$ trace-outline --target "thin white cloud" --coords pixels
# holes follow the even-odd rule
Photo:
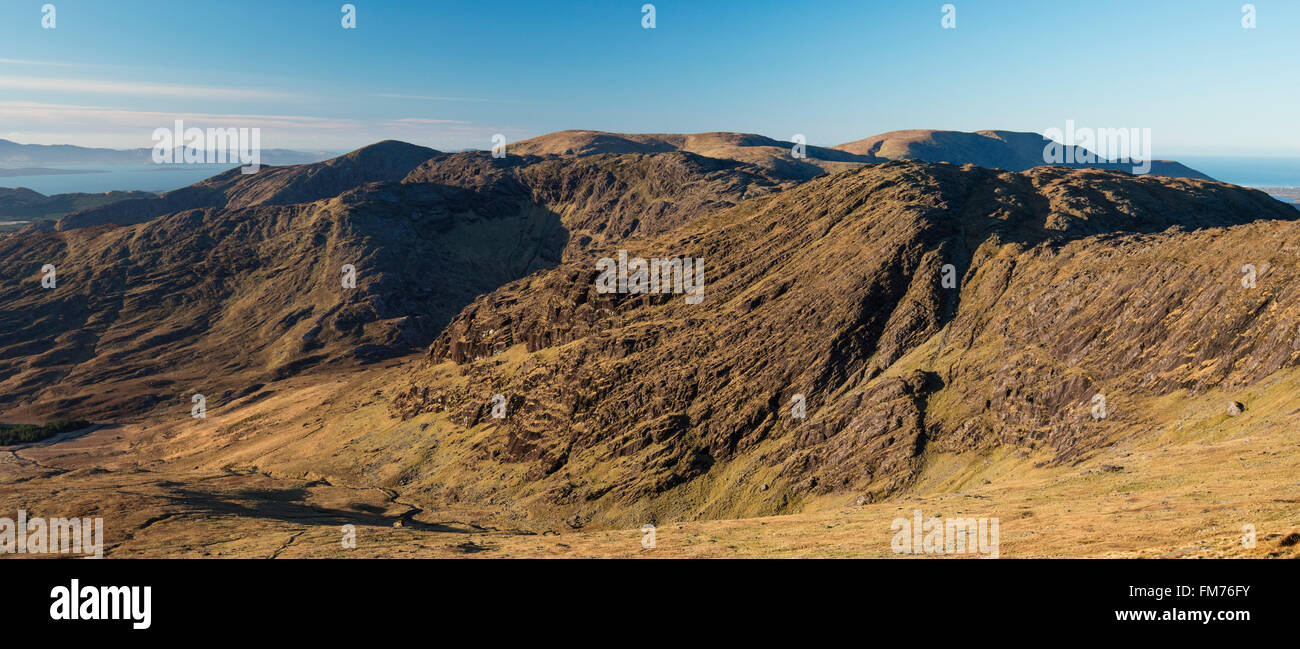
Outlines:
[[[401,119],[389,120],[389,123],[400,125],[407,124],[429,125],[434,124],[469,124],[472,122],[460,120],[432,119],[423,118],[399,118]]]
[[[0,101],[0,117],[8,120],[70,126],[81,125],[100,127],[133,127],[150,128],[168,126],[176,119],[192,122],[194,126],[233,127],[344,129],[362,127],[366,123],[355,120],[297,115],[230,114],[214,113],[144,111],[102,106],[77,105],[16,101]]]
[[[483,98],[464,97],[431,96],[419,95],[379,93],[370,95],[375,97],[427,101],[468,102],[507,103],[516,103],[516,100],[503,100]]]
[[[172,129],[175,120],[183,120],[186,127],[211,128],[249,127],[262,129],[262,145],[268,148],[323,148],[344,150],[386,139],[395,139],[430,145],[446,142],[467,142],[488,149],[492,133],[501,132],[511,136],[516,129],[499,126],[477,125],[467,121],[417,117],[376,120],[298,115],[143,111],[104,106],[0,100],[0,123],[9,129],[10,139],[26,143],[95,145],[117,148],[146,148],[152,146],[152,132],[158,128]]]
[[[0,89],[60,91],[148,96],[221,98],[230,99],[273,98],[283,98],[293,96],[286,93],[256,89],[228,88],[177,85],[142,82],[109,81],[36,77],[0,76]]]
[[[5,58],[0,58],[0,64],[16,65],[39,66],[74,67],[78,67],[78,64],[67,63],[46,61],[39,61]]]

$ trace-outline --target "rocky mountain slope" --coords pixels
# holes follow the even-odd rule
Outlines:
[[[372,360],[421,350],[472,299],[512,280],[560,262],[565,252],[636,234],[663,232],[698,216],[793,184],[749,165],[682,153],[593,157],[569,161],[516,157],[498,160],[485,153],[445,154],[400,143],[381,143],[324,163],[269,169],[247,176],[235,170],[160,197],[123,202],[63,219],[56,231],[32,231],[0,241],[0,281],[15,288],[0,298],[0,321],[11,334],[0,346],[0,410],[22,405],[40,413],[103,417],[145,412],[185,391],[232,396],[279,377],[349,359]],[[356,267],[356,289],[341,289],[344,263]],[[40,281],[47,263],[56,269],[56,288],[45,289]]]
[[[437,152],[432,149],[395,141],[383,141],[323,162],[286,166],[264,166],[255,173],[244,174],[242,169],[235,168],[198,183],[154,197],[126,201],[76,213],[58,220],[53,228],[63,230],[104,224],[127,225],[142,223],[162,215],[187,210],[210,208],[239,208],[254,205],[284,205],[308,202],[333,197],[367,182],[399,181],[414,168]]]
[[[1300,361],[1295,253],[1300,250],[1296,211],[1260,192],[1213,182],[1047,167],[1020,173],[899,161],[828,176],[693,221],[668,233],[619,243],[633,256],[705,259],[704,302],[690,305],[681,295],[600,294],[596,289],[595,257],[616,255],[611,247],[513,283],[473,301],[432,345],[426,363],[392,402],[392,414],[442,426],[439,447],[406,477],[412,487],[563,512],[576,524],[741,516],[788,511],[827,493],[872,502],[909,486],[928,451],[960,452],[1009,445],[1046,448],[1055,462],[1071,462],[1150,423],[1145,403],[1179,393],[1247,386]],[[506,417],[493,418],[494,394],[506,399]],[[798,394],[806,403],[806,420],[791,416]],[[1252,289],[1243,286],[1246,265],[1254,268]],[[1104,417],[1095,417],[1098,394],[1105,402]]]
[[[1184,394],[1152,405],[1154,422],[1077,464],[1052,462],[1052,449],[1007,446],[961,453],[926,451],[914,485],[884,501],[857,505],[851,493],[834,493],[804,501],[800,513],[737,519],[638,519],[636,509],[611,526],[592,521],[575,531],[563,518],[503,496],[479,501],[471,493],[425,489],[418,477],[427,458],[458,452],[457,433],[426,414],[401,423],[386,416],[384,403],[395,369],[377,365],[324,376],[297,376],[210,412],[207,420],[173,417],[100,426],[68,434],[53,443],[0,448],[0,510],[67,516],[94,514],[105,517],[106,557],[356,558],[361,557],[623,557],[809,557],[904,558],[892,550],[893,520],[918,509],[931,516],[1000,518],[1000,557],[1300,557],[1300,522],[1297,517],[1300,428],[1293,423],[1300,404],[1300,368],[1291,368],[1230,396],[1251,405],[1235,418],[1222,413],[1223,392]],[[356,526],[357,548],[340,547],[340,525]],[[656,548],[642,547],[645,523],[658,527]],[[1243,524],[1257,528],[1258,545],[1243,547]],[[721,490],[734,476],[723,473],[714,480]],[[465,456],[466,465],[482,469],[477,457]],[[760,499],[771,492],[760,490],[742,497]]]
[[[501,195],[516,194],[559,214],[571,236],[571,247],[584,248],[599,242],[618,241],[631,236],[664,232],[710,212],[732,206],[744,200],[794,186],[794,180],[742,162],[705,157],[688,152],[604,154],[562,159],[514,155],[498,160],[483,152],[436,155],[407,176],[404,182],[431,182],[448,184]]]
[[[466,303],[482,292],[556,262],[567,238],[556,216],[542,209],[480,196],[471,191],[440,184],[368,184],[330,199],[298,204],[184,210],[131,227],[86,228],[0,239],[1,279],[6,287],[0,324],[7,333],[0,351],[0,390],[5,406],[39,402],[39,410],[104,417],[135,414],[194,393],[228,396],[322,362],[390,357],[425,343]],[[44,265],[56,268],[56,288],[42,287]],[[355,267],[355,288],[344,287],[345,265]]]

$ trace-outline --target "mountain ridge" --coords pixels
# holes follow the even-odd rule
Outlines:
[[[607,526],[642,521],[740,517],[792,511],[808,499],[838,493],[872,502],[909,486],[929,448],[964,452],[1007,444],[1049,449],[1057,462],[1072,462],[1140,425],[1140,415],[1121,408],[1108,422],[1088,423],[1088,399],[1121,379],[1073,377],[1046,360],[1003,366],[1005,355],[1042,346],[1044,359],[1067,357],[1096,336],[1110,307],[1100,302],[1061,327],[1040,329],[1023,322],[1006,344],[997,335],[999,319],[1015,320],[998,301],[1019,267],[1052,268],[1041,258],[1073,255],[1102,261],[1119,249],[1153,246],[1143,240],[1193,241],[1226,228],[1244,264],[1252,247],[1251,223],[1277,224],[1300,250],[1295,210],[1261,193],[1211,181],[1136,177],[1116,171],[1038,167],[1022,173],[906,160],[835,174],[719,212],[656,237],[623,241],[636,257],[701,257],[709,265],[705,307],[692,307],[678,296],[598,294],[591,262],[570,261],[479,298],[448,326],[391,406],[394,416],[437,425],[461,446],[444,453],[480,457],[468,475],[435,460],[410,476],[410,484],[515,501]],[[1202,383],[1174,380],[1185,345],[1201,345],[1193,364],[1224,354],[1246,325],[1270,332],[1299,313],[1270,313],[1265,324],[1249,321],[1259,306],[1231,310],[1231,319],[1212,334],[1216,301],[1197,298],[1198,312],[1156,339],[1145,320],[1088,357],[1107,366],[1113,353],[1130,358],[1144,344],[1160,348],[1160,355],[1127,372],[1160,373],[1135,392],[1153,398],[1176,389],[1203,389],[1227,380],[1255,381],[1300,359],[1282,347],[1248,373],[1229,368]],[[1207,296],[1237,282],[1236,267],[1221,267],[1214,285],[1162,276],[1158,299],[1141,310],[1158,316],[1183,300],[1178,291]],[[1088,294],[1078,278],[1041,298],[1045,304],[1070,302]],[[1255,295],[1266,303],[1296,270],[1270,264],[1270,290]],[[807,397],[808,422],[792,422],[786,414],[794,393]],[[506,395],[510,413],[501,421],[487,416],[493,392]],[[953,263],[959,291],[941,288],[943,263]],[[726,489],[707,476],[717,473],[751,476]],[[1222,264],[1221,252],[1194,263]],[[743,498],[761,487],[771,487],[762,497]],[[471,476],[491,475],[491,485]]]
[[[894,159],[911,159],[983,166],[1018,171],[1041,165],[1043,138],[1037,134],[989,130],[972,133],[928,130],[896,131],[833,147],[803,146],[804,158],[791,155],[795,144],[755,134],[728,132],[709,132],[690,134],[629,134],[584,130],[566,130],[527,139],[506,147],[512,158],[534,162],[550,157],[567,158],[597,155],[687,153],[706,158],[744,163],[757,168],[760,174],[779,183],[798,183],[826,174]],[[307,202],[366,180],[400,181],[402,174],[374,172],[368,178],[348,178],[346,173],[331,174],[331,180],[313,179],[317,191],[290,190],[297,174],[313,176],[313,170],[346,167],[353,170],[383,166],[383,148],[401,149],[414,158],[450,154],[388,139],[322,162],[285,166],[269,166],[247,178],[232,170],[150,200],[111,205],[70,214],[52,225],[58,230],[102,224],[130,225],[173,211],[220,205],[240,205],[252,201]],[[1174,161],[1153,161],[1151,174],[1172,177],[1211,178]],[[1072,163],[1057,166],[1127,170],[1128,166],[1116,163]],[[39,223],[30,227],[41,229],[51,225]],[[367,159],[360,158],[360,152],[369,152]]]
[[[53,227],[56,231],[104,224],[129,225],[147,221],[158,216],[185,210],[209,208],[236,208],[262,204],[279,205],[309,202],[334,196],[367,182],[397,181],[437,151],[426,147],[390,140],[385,140],[321,162],[284,166],[265,165],[255,173],[247,174],[237,167],[189,186],[149,198],[135,199],[75,213],[59,219]]]
[[[889,132],[832,147],[839,150],[889,159],[914,159],[933,162],[967,163],[985,167],[1019,171],[1047,164],[1044,160],[1044,148],[1053,141],[1036,133],[995,130],[986,130],[971,132],[914,129]],[[1174,161],[1164,160],[1151,160],[1150,175],[1214,180],[1207,175]],[[1114,169],[1128,172],[1133,164],[1105,162],[1083,163],[1061,163],[1051,165],[1079,168]],[[1062,152],[1067,160],[1083,159],[1092,153],[1081,147],[1062,145]]]
[[[525,155],[581,156],[602,153],[658,153],[677,150],[756,163],[764,158],[797,164],[804,180],[819,174],[814,169],[826,172],[840,171],[857,164],[876,164],[887,160],[908,159],[966,164],[1016,171],[1049,164],[1043,161],[1044,147],[1052,141],[1036,133],[993,130],[970,132],[915,129],[889,132],[830,147],[805,145],[806,159],[796,159],[789,155],[795,143],[750,133],[712,132],[689,134],[634,134],[581,130],[559,131],[515,143],[508,150]],[[1211,180],[1209,176],[1174,161],[1153,160],[1150,174]],[[1049,163],[1066,167],[1129,170],[1133,165],[1107,162],[1089,163]],[[1071,146],[1077,156],[1067,159],[1081,159],[1089,153],[1081,147]]]
[[[127,164],[152,164],[152,148],[120,149],[89,147],[67,144],[56,145],[22,144],[11,140],[0,138],[0,165],[56,164],[81,165],[86,164],[108,164],[112,165]],[[263,162],[267,164],[298,164],[318,161],[329,154],[322,152],[304,152],[285,149],[263,149],[261,153]]]

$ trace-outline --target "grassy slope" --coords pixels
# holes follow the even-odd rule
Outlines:
[[[0,512],[24,507],[49,516],[93,509],[106,517],[111,556],[349,556],[890,557],[891,521],[919,509],[927,515],[1000,518],[1003,557],[1084,557],[1300,556],[1300,546],[1281,544],[1300,524],[1300,430],[1287,424],[1300,409],[1300,370],[1276,374],[1239,395],[1253,405],[1237,418],[1224,413],[1225,394],[1173,395],[1143,404],[1160,425],[1138,427],[1088,461],[1072,466],[1047,465],[1045,454],[1003,448],[987,453],[930,453],[914,487],[892,501],[856,506],[835,495],[811,502],[803,513],[775,517],[704,521],[658,520],[657,549],[641,549],[639,524],[618,529],[574,530],[564,526],[539,525],[508,500],[485,506],[463,505],[402,484],[407,467],[393,459],[437,456],[435,438],[419,432],[439,422],[422,418],[400,424],[389,419],[375,390],[384,372],[336,376],[321,384],[295,379],[231,405],[214,407],[206,420],[195,421],[180,413],[174,421],[107,428],[62,444],[0,450]],[[358,526],[358,548],[345,551],[339,543],[345,522]],[[1244,524],[1255,525],[1260,542],[1253,550],[1238,543]],[[723,482],[737,467],[729,467],[713,478]]]

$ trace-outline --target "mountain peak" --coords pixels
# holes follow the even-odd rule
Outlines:
[[[128,225],[143,222],[164,214],[211,207],[236,208],[257,205],[283,205],[309,202],[333,197],[364,183],[399,181],[423,162],[439,153],[433,149],[394,140],[385,140],[322,162],[282,166],[264,166],[256,173],[246,174],[239,168],[234,168],[190,186],[169,192],[160,197],[125,201],[65,216],[56,223],[56,229],[61,230],[104,224]]]
[[[421,162],[440,153],[434,149],[398,140],[387,139],[358,148],[334,159],[343,159],[360,160],[375,157],[397,157],[408,158],[414,156],[422,156],[419,161]]]

